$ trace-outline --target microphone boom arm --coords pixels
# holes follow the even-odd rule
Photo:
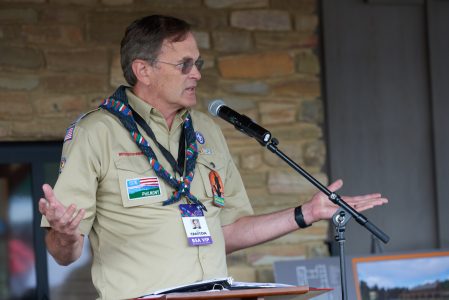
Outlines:
[[[208,110],[214,116],[218,116],[230,123],[238,130],[255,139],[264,147],[266,146],[268,149],[279,157],[316,187],[322,192],[327,195],[330,201],[339,206],[345,211],[349,213],[357,222],[368,230],[379,239],[385,243],[389,242],[389,237],[365,217],[350,206],[336,193],[330,191],[323,185],[278,149],[277,146],[280,142],[275,138],[273,138],[270,132],[257,124],[245,115],[242,115],[230,108],[226,106],[223,100],[217,99],[209,103]]]
[[[364,216],[360,213],[354,209],[341,198],[341,196],[336,193],[329,190],[322,184],[306,171],[293,161],[290,158],[277,148],[279,142],[276,138],[272,138],[270,142],[267,146],[268,149],[279,157],[287,163],[291,167],[300,174],[312,184],[316,187],[327,196],[330,201],[339,206],[345,211],[349,213],[358,223],[364,227],[384,243],[388,243],[390,238],[380,229],[372,223]]]

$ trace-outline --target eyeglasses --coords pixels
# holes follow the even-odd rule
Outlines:
[[[166,62],[155,59],[153,61],[166,64],[172,65],[176,67],[181,67],[181,73],[184,74],[189,74],[192,69],[194,65],[195,65],[199,72],[202,68],[204,63],[204,60],[200,57],[195,61],[191,58],[187,58],[182,62],[177,64],[173,63]]]

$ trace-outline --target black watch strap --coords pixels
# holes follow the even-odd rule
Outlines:
[[[299,206],[295,208],[294,212],[295,216],[295,220],[299,227],[302,228],[306,228],[312,225],[310,224],[306,224],[302,211],[302,206]]]

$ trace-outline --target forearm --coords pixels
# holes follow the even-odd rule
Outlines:
[[[281,211],[263,215],[243,217],[233,223],[223,227],[223,231],[226,245],[226,254],[272,240],[299,229],[294,217],[294,207]]]
[[[77,260],[81,255],[83,247],[84,239],[83,235],[80,234],[76,236],[67,236],[66,234],[62,234],[50,228],[47,232],[45,239],[46,245],[49,252],[57,262],[58,264],[66,266]]]
[[[230,253],[234,251],[256,245],[282,236],[296,230],[300,226],[304,227],[320,220],[330,219],[337,210],[338,206],[331,202],[324,193],[318,192],[308,201],[301,205],[301,210],[298,209],[295,220],[295,208],[291,208],[277,212],[264,215],[243,217],[231,224],[222,227],[226,245],[226,253]],[[384,198],[378,193],[355,196],[344,196],[343,199],[351,206],[359,212],[387,203],[388,199]],[[343,184],[342,180],[337,180],[327,187],[330,191],[337,191]]]

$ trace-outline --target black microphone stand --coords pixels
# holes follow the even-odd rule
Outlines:
[[[332,218],[333,222],[336,227],[336,234],[335,238],[340,246],[340,266],[341,270],[340,272],[342,288],[342,299],[347,300],[346,268],[344,248],[345,238],[345,231],[346,225],[351,216],[361,225],[371,232],[375,236],[386,244],[389,240],[389,236],[373,224],[364,216],[349,205],[336,193],[329,190],[306,171],[293,161],[290,158],[277,148],[279,141],[275,138],[271,138],[271,140],[266,142],[259,139],[257,139],[260,144],[268,149],[279,157],[327,196],[328,196],[329,200],[340,207]]]
[[[345,240],[346,242],[345,235],[346,223],[348,223],[351,217],[350,215],[346,213],[344,209],[339,208],[333,216],[332,221],[335,227],[336,234],[335,239],[339,244],[340,269],[341,284],[342,294],[342,299],[347,299],[348,295],[347,290],[347,284],[346,279],[347,281],[346,271]]]

